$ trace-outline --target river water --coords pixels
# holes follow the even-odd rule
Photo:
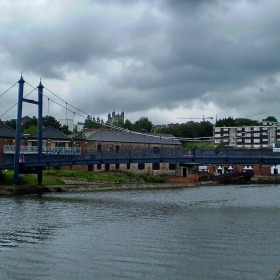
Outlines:
[[[62,279],[173,279],[210,279],[217,280],[224,279],[257,280],[274,279],[277,271],[280,267],[280,185],[231,185],[177,189],[98,192],[50,193],[39,196],[35,195],[25,196],[0,197],[0,279],[41,279],[45,280]]]

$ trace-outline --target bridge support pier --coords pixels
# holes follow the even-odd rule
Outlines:
[[[24,157],[21,157],[20,153],[21,137],[21,130],[22,108],[22,103],[25,102],[33,104],[38,105],[38,139],[37,143],[38,149],[38,161],[41,162],[42,160],[42,121],[43,87],[40,80],[40,83],[37,88],[38,88],[38,101],[27,99],[23,97],[23,91],[25,82],[21,74],[20,80],[18,82],[19,86],[18,91],[18,105],[17,114],[16,137],[15,149],[14,162],[14,184],[19,184],[19,174],[25,172],[19,164],[24,164]],[[38,184],[42,184],[42,168],[36,171],[37,176],[37,180]]]

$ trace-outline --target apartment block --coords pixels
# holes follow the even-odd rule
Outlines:
[[[271,148],[280,147],[280,122],[272,122],[262,121],[259,126],[250,126],[228,127],[213,127],[213,137],[214,145],[216,146],[223,142],[227,146],[238,148],[248,148],[252,149],[265,148]]]

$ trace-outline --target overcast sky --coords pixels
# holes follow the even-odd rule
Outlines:
[[[116,0],[0,0],[0,95],[20,79],[21,72],[25,81],[24,94],[28,93],[41,82],[45,86],[44,95],[50,99],[44,98],[44,115],[48,114],[58,118],[72,118],[74,114],[56,105],[52,100],[66,105],[50,92],[54,93],[67,103],[67,108],[73,109],[70,104],[91,115],[107,120],[107,115],[113,111],[117,113],[124,111],[125,118],[134,122],[141,117],[147,117],[155,124],[179,123],[190,121],[186,118],[218,117],[218,119],[231,116],[235,118],[243,117],[259,120],[273,114],[280,121],[280,32],[280,0]],[[17,101],[18,84],[0,98],[0,116]],[[37,116],[37,106],[23,103],[23,115]],[[0,118],[6,120],[16,117],[16,106]],[[76,110],[75,121],[84,121],[80,112]],[[33,91],[27,98],[37,100],[37,94]]]

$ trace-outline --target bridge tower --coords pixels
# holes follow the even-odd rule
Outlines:
[[[26,173],[22,169],[20,160],[21,156],[20,154],[21,132],[22,106],[23,102],[34,104],[38,106],[38,139],[37,143],[38,147],[38,161],[40,162],[42,159],[42,125],[43,91],[43,86],[41,80],[37,88],[38,90],[38,101],[27,99],[23,97],[23,91],[25,82],[21,74],[20,80],[18,82],[19,85],[18,90],[18,103],[17,114],[16,137],[15,151],[14,162],[14,184],[18,184],[18,180],[19,174]],[[42,169],[41,167],[36,170],[38,184],[42,184]]]

